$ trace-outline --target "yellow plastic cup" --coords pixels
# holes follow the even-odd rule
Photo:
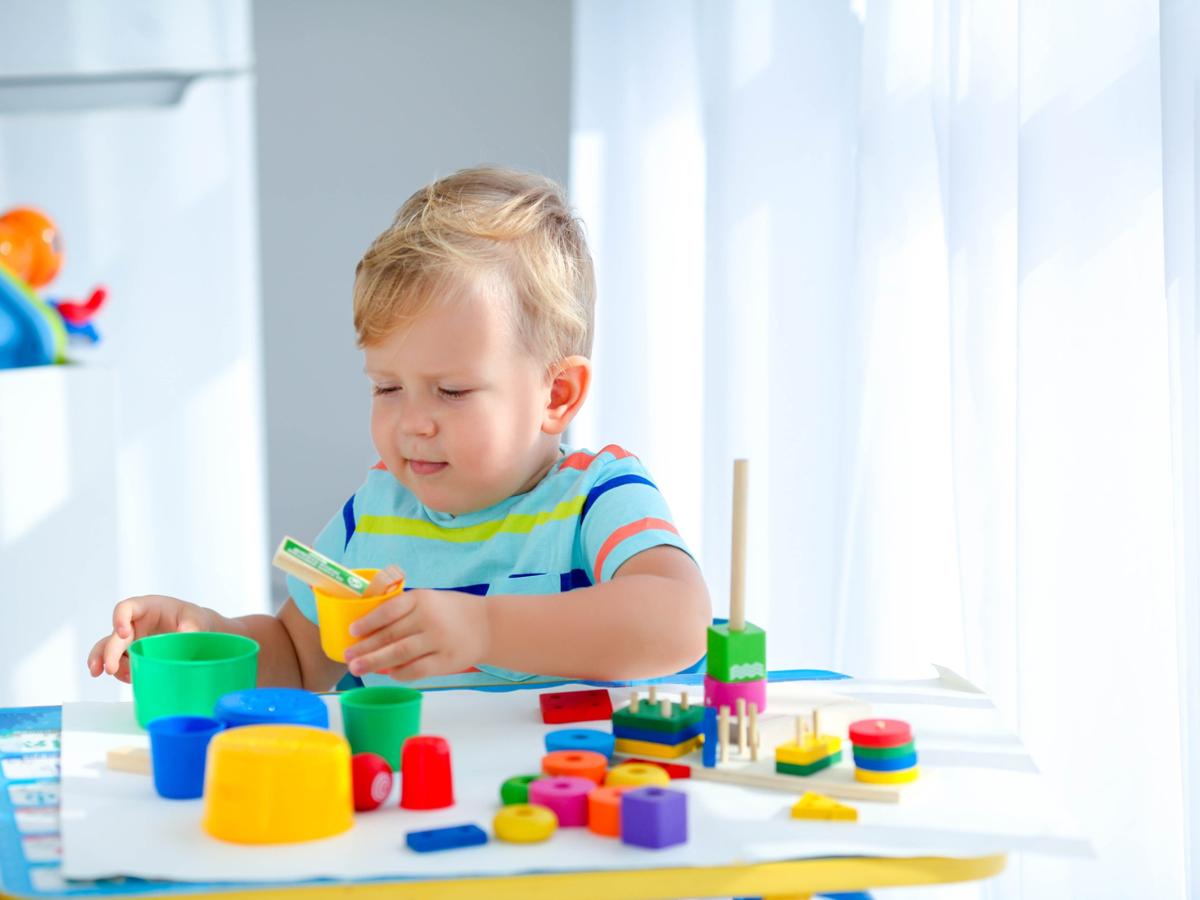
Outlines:
[[[351,753],[347,739],[328,730],[302,725],[250,725],[227,730],[216,735],[209,744],[204,789],[203,829],[217,839],[243,844],[271,844],[299,842],[332,836],[348,830],[353,825],[353,805]]]
[[[345,662],[345,651],[360,639],[350,636],[349,628],[352,623],[368,613],[384,602],[398,595],[403,591],[404,583],[402,579],[393,589],[384,594],[370,597],[343,597],[327,594],[319,588],[313,587],[316,603],[321,646],[326,655],[337,662]],[[353,569],[355,573],[370,581],[378,569]]]

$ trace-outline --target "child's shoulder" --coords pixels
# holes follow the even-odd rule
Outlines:
[[[640,461],[637,456],[628,450],[616,444],[609,444],[597,451],[566,448],[564,457],[557,466],[557,471],[571,471],[598,472],[615,468],[642,469]]]
[[[626,484],[640,484],[656,487],[649,474],[638,457],[627,449],[615,444],[609,444],[596,451],[567,447],[563,457],[543,483],[549,489],[549,494],[567,494],[589,496]]]

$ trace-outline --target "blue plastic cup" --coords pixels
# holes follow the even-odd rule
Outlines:
[[[170,716],[154,719],[145,726],[150,736],[153,779],[156,790],[160,796],[170,799],[193,799],[202,797],[203,793],[207,748],[211,738],[224,728],[223,723],[214,718],[202,716]]]

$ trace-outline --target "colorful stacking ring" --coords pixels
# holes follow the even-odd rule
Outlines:
[[[912,753],[906,756],[889,759],[874,759],[862,757],[855,751],[855,764],[857,768],[877,772],[894,772],[911,768],[917,765],[918,758],[916,753]]]
[[[913,739],[911,727],[905,721],[890,719],[868,719],[851,723],[849,730],[849,736],[852,743],[857,747],[890,748],[911,742]]]
[[[514,804],[502,808],[496,815],[493,821],[494,834],[498,839],[512,843],[533,843],[546,840],[553,834],[558,825],[557,818],[552,810],[546,807],[534,804]]]
[[[856,768],[855,777],[857,781],[870,784],[897,784],[908,783],[916,780],[919,773],[919,767],[915,766],[904,770],[885,772],[867,770],[860,768]]]

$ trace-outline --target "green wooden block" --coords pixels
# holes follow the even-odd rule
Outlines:
[[[743,631],[730,631],[728,624],[710,625],[707,634],[707,675],[722,682],[731,683],[759,680],[767,677],[766,637],[764,630],[746,621]]]
[[[638,711],[634,713],[626,706],[614,711],[612,721],[614,726],[666,732],[676,732],[703,722],[704,707],[692,704],[685,710],[677,703],[671,703],[671,716],[663,717],[659,703],[652,704],[644,700],[639,703]]]
[[[776,762],[776,772],[780,774],[807,776],[833,765],[840,761],[843,753],[839,750],[833,754],[808,765],[798,765]]]
[[[504,781],[501,787],[500,792],[503,805],[524,804],[528,803],[528,792],[530,783],[544,775],[531,775],[515,776]]]
[[[854,745],[853,750],[854,755],[866,759],[879,760],[892,759],[907,756],[915,753],[915,743],[911,741],[900,746],[884,748],[869,747]]]

